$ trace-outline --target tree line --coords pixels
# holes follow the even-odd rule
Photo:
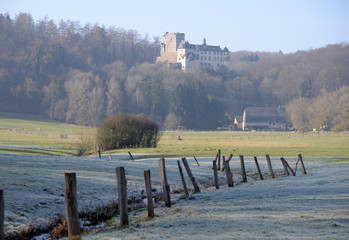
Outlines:
[[[159,37],[140,36],[136,31],[90,24],[82,26],[77,22],[60,20],[59,25],[47,18],[35,22],[29,13],[21,13],[12,18],[7,14],[0,14],[0,111],[36,114],[46,116],[54,120],[85,125],[98,126],[101,121],[114,114],[122,112],[144,115],[151,118],[166,128],[175,129],[179,126],[189,129],[212,129],[232,123],[234,116],[241,115],[246,107],[255,106],[275,106],[296,104],[299,99],[311,100],[338,91],[349,84],[349,46],[345,44],[330,45],[323,48],[289,54],[278,53],[250,52],[244,51],[231,53],[231,64],[230,69],[222,67],[215,71],[208,67],[184,72],[180,70],[168,68],[166,64],[155,64],[156,57],[160,52],[160,42]],[[348,104],[344,102],[340,109],[342,117],[349,108]],[[321,104],[314,104],[311,109],[322,108]],[[329,128],[336,126],[330,123]]]
[[[313,129],[326,131],[330,130],[341,131],[349,130],[349,86],[343,86],[342,88],[332,92],[324,92],[319,96],[313,99],[303,98],[294,99],[294,100],[287,104],[287,114],[289,118],[289,121],[293,123],[294,128],[301,132],[311,131]]]

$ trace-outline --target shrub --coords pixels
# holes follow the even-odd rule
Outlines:
[[[97,139],[98,143],[102,145],[105,150],[119,149],[121,148],[142,147],[146,148],[157,147],[157,144],[160,138],[160,128],[159,124],[155,123],[150,119],[130,114],[125,114],[121,113],[119,114],[113,115],[103,121],[100,125],[97,131]]]
[[[83,134],[81,134],[79,138],[79,140],[81,141],[77,142],[76,148],[77,146],[77,156],[81,156],[93,150],[94,146],[94,137],[89,135]]]

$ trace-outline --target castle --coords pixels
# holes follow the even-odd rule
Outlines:
[[[167,31],[163,37],[163,41],[161,44],[161,50],[160,55],[155,62],[163,62],[167,63],[171,66],[181,68],[182,70],[193,69],[198,68],[202,66],[208,66],[214,69],[218,69],[222,65],[230,68],[230,55],[229,51],[226,47],[222,50],[219,46],[211,46],[206,44],[205,38],[202,45],[196,44],[191,44],[187,41],[185,41],[185,33],[168,33]]]

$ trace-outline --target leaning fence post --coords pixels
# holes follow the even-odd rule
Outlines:
[[[230,169],[229,160],[225,161],[224,162],[224,166],[227,179],[227,183],[229,187],[233,187],[234,186],[233,182],[233,178],[232,173]]]
[[[268,153],[266,156],[266,158],[268,166],[269,172],[272,178],[276,178],[275,177],[272,167],[270,157]]]
[[[65,195],[66,211],[66,215],[68,230],[68,235],[69,239],[80,239],[80,226],[78,209],[77,196],[76,175],[75,173],[65,173]]]
[[[125,171],[124,167],[117,167],[116,170],[117,179],[118,187],[119,210],[120,220],[120,224],[121,226],[130,224],[129,223],[128,215],[127,196],[127,180],[125,175]]]
[[[166,159],[163,158],[159,159],[160,176],[161,176],[162,187],[164,196],[165,204],[167,207],[171,207],[171,206],[170,187],[167,181],[167,178],[165,164],[165,160]]]
[[[195,160],[198,166],[200,166],[198,161],[196,157],[194,155],[194,160]]]
[[[303,173],[303,174],[307,174],[306,169],[305,171],[304,163],[302,157],[302,155],[300,154],[298,154],[298,159],[300,160],[301,166]]]
[[[4,240],[5,239],[4,234],[4,203],[3,190],[0,189],[0,240]]]
[[[218,176],[217,162],[215,159],[213,162],[214,179],[214,181],[216,189],[219,189]]]
[[[177,164],[178,164],[179,171],[181,178],[184,190],[184,192],[186,196],[189,195],[189,194],[186,184],[182,169],[181,165],[179,160],[177,160]]]
[[[254,156],[254,160],[259,174],[260,178],[260,180],[264,180],[260,169],[258,161],[256,156]]]
[[[223,155],[223,165],[221,171],[224,171],[225,168],[224,161],[228,161],[228,162],[232,159],[233,155],[234,154],[230,154],[229,158],[227,159],[229,160],[225,160],[225,158]]]
[[[289,172],[287,166],[285,162],[285,160],[282,156],[280,159],[284,168],[285,174],[288,175],[289,175]]]
[[[194,192],[200,192],[200,190],[198,186],[194,177],[193,176],[189,166],[187,162],[186,158],[182,158],[182,161],[184,165],[188,175],[194,187]]]
[[[291,172],[293,176],[295,176],[295,172],[289,165],[287,161],[283,158],[284,162],[287,167]]]
[[[243,155],[239,155],[241,166],[242,176],[243,182],[247,182],[246,169],[245,171],[244,159]]]
[[[152,217],[151,218],[155,216],[154,211],[152,196],[151,183],[151,174],[150,170],[145,170],[144,173],[145,186],[146,192],[147,201],[148,217]]]
[[[132,154],[130,153],[132,152],[128,152],[128,153],[130,157],[133,161],[135,160]]]

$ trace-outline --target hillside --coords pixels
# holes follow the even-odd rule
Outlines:
[[[245,107],[258,106],[272,106],[287,105],[296,99],[303,98],[312,100],[330,93],[339,91],[342,87],[349,85],[349,46],[345,44],[330,45],[323,48],[289,54],[258,52],[231,52],[231,69],[222,68],[217,71],[207,68],[186,72],[170,69],[165,65],[153,63],[160,50],[160,37],[139,36],[138,32],[116,28],[106,28],[97,24],[87,24],[83,26],[76,22],[62,20],[58,25],[48,18],[35,22],[30,14],[21,13],[13,18],[6,14],[0,14],[0,112],[26,113],[33,114],[68,123],[97,126],[99,122],[114,113],[127,112],[149,116],[167,128],[175,129],[179,126],[189,129],[204,130],[230,125],[234,116],[241,115]],[[339,124],[338,130],[347,130],[346,111],[349,109],[345,90],[338,93],[344,99],[340,109],[333,113],[326,113],[328,119],[331,114],[339,115],[341,119],[328,125],[330,129]],[[311,123],[310,128],[319,128],[323,123]],[[297,126],[290,117],[290,125]],[[312,108],[320,104],[312,104]],[[307,116],[311,119],[316,117]]]

